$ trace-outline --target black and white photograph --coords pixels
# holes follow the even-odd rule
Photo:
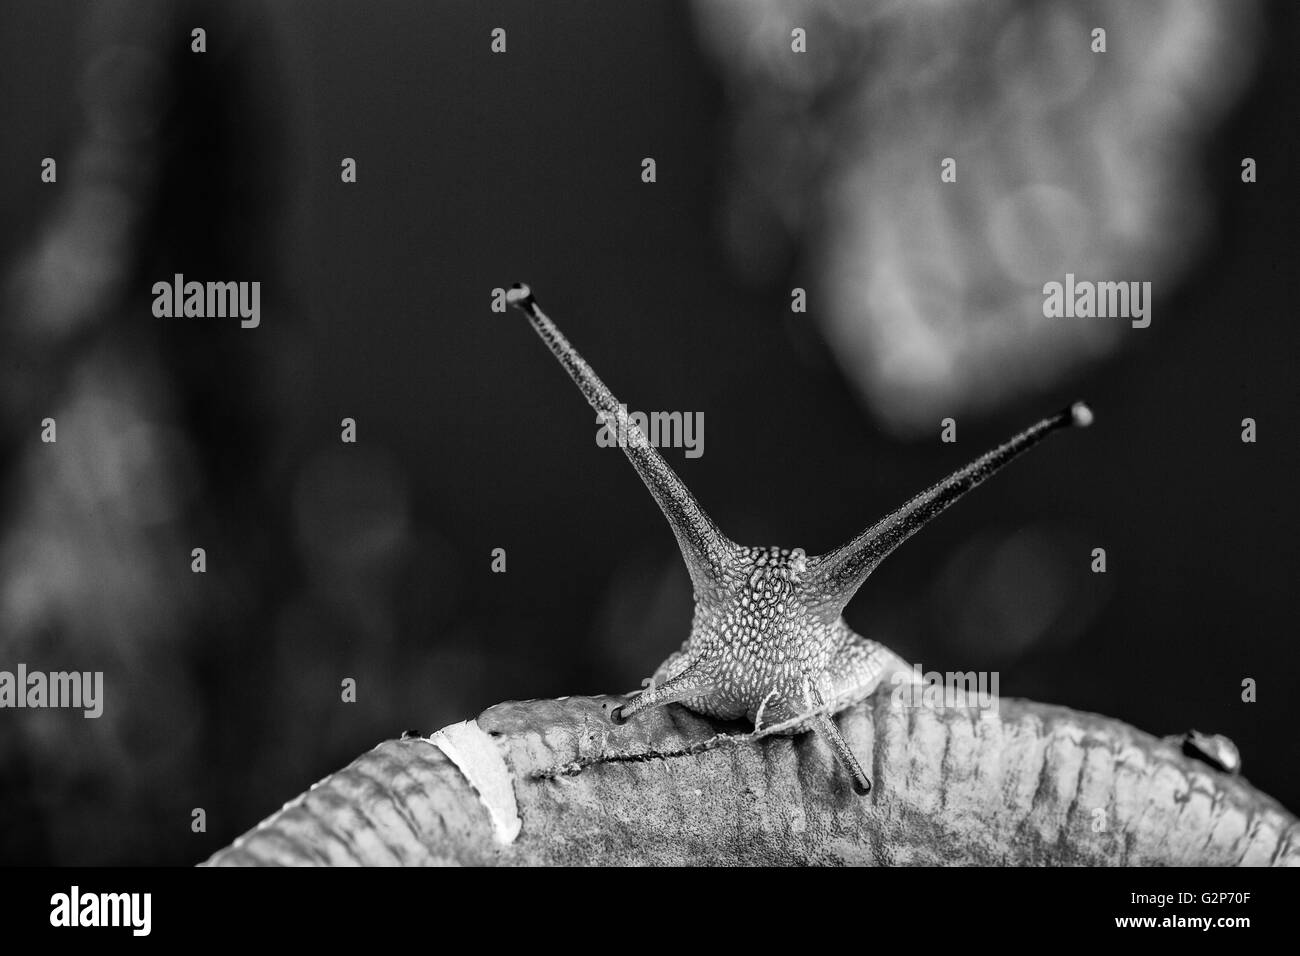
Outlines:
[[[824,877],[833,868],[886,868],[979,896],[1015,879],[1030,894],[1071,886],[1070,926],[1108,936],[1269,931],[1265,869],[1300,865],[1299,711],[1300,5],[1269,0],[4,0],[0,21],[0,866],[29,896],[0,902],[5,924],[85,940],[201,936],[166,893],[213,892],[228,913],[272,894],[341,891],[296,879],[283,868],[516,867],[591,875],[626,907],[677,877],[708,888],[787,878],[864,894],[884,877]],[[918,881],[875,904],[911,920]],[[373,885],[392,899],[436,885],[392,875]]]

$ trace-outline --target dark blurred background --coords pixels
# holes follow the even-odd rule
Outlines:
[[[381,738],[468,718],[501,699],[633,690],[688,633],[690,585],[664,521],[621,454],[595,446],[595,416],[519,315],[491,312],[492,290],[522,279],[630,409],[704,412],[704,457],[667,456],[720,526],[739,542],[827,550],[996,442],[1078,396],[1093,404],[1096,427],[1052,440],[920,534],[877,572],[845,615],[854,628],[932,670],[998,670],[1001,692],[1112,715],[1158,735],[1196,729],[1232,736],[1251,780],[1295,810],[1296,492],[1297,9],[1290,3],[739,3],[161,2],[7,3],[0,32],[0,208],[0,668],[104,670],[104,717],[54,710],[0,711],[0,863],[196,863]],[[1066,273],[1156,283],[1152,324],[1041,318],[1041,284]],[[178,271],[195,280],[261,280],[262,326],[245,331],[235,319],[155,319],[151,286]],[[939,442],[939,418],[958,419],[958,444]],[[944,156],[958,157],[958,183],[938,183]],[[1107,54],[1087,49],[1094,25],[1108,28]],[[790,52],[791,26],[808,29],[808,53]],[[358,443],[340,443],[341,418],[357,420]],[[1107,549],[1107,574],[1089,572],[1092,548]],[[40,443],[42,418],[57,419],[58,443]],[[808,313],[791,313],[792,288],[808,290]],[[190,572],[191,548],[206,548],[208,572]],[[1240,182],[1244,156],[1258,161],[1259,182]],[[340,182],[342,158],[357,159],[358,182]],[[1258,443],[1239,441],[1246,416],[1258,420]],[[1242,679],[1258,680],[1258,703],[1241,702]],[[207,30],[207,53],[190,52],[192,28]],[[45,156],[58,160],[57,183],[39,180]],[[357,679],[357,702],[340,702],[340,681]],[[492,28],[507,29],[507,52],[490,51]],[[657,160],[657,183],[641,182],[642,158]],[[506,549],[507,573],[491,573],[492,549]],[[192,809],[206,810],[207,832],[191,833]]]

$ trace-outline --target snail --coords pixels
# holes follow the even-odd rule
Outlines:
[[[608,710],[612,722],[623,723],[650,709],[677,703],[696,713],[721,720],[741,719],[791,735],[811,730],[826,740],[859,795],[871,792],[870,779],[833,720],[834,713],[864,697],[887,679],[907,679],[910,667],[887,647],[854,632],[840,615],[871,573],[893,550],[971,490],[1058,429],[1090,426],[1094,415],[1085,403],[1078,403],[1036,423],[913,498],[834,551],[811,557],[801,548],[746,547],[733,542],[720,531],[674,471],[634,423],[626,423],[628,441],[619,443],[662,511],[680,546],[694,589],[695,608],[691,632],[681,648],[666,659],[639,695]],[[520,309],[594,409],[611,428],[619,421],[620,402],[541,309],[527,284],[515,284],[506,294],[506,302]]]

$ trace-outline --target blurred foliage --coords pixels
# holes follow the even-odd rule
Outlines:
[[[695,0],[703,44],[726,77],[733,102],[731,160],[735,173],[721,213],[733,262],[755,280],[779,274],[786,259],[797,258],[812,278],[812,302],[837,360],[881,424],[903,435],[927,434],[941,417],[989,411],[1022,394],[1050,390],[1068,373],[1118,347],[1130,332],[1122,321],[1043,322],[1043,284],[1065,277],[1151,281],[1162,292],[1197,260],[1213,213],[1200,176],[1201,146],[1248,80],[1255,58],[1258,11],[1254,4],[1195,0],[1051,2],[1028,0],[894,2],[890,0]],[[796,27],[807,31],[810,53],[792,55],[789,38]],[[955,158],[958,186],[940,181],[940,162]],[[1091,31],[1106,30],[1106,52],[1092,53]]]

